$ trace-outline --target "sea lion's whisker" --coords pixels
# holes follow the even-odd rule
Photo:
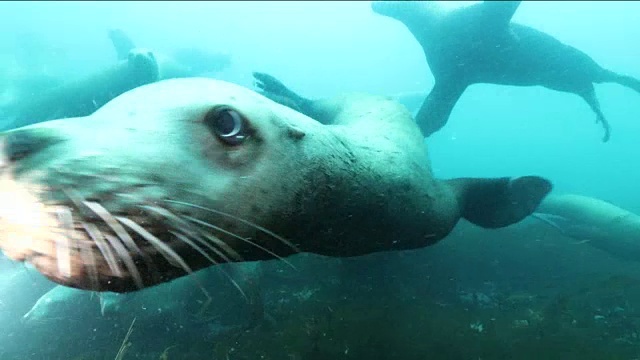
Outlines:
[[[139,289],[143,289],[144,287],[140,274],[138,271],[136,266],[124,245],[120,242],[118,238],[112,235],[108,234],[104,234],[105,237],[110,244],[116,251],[119,256],[129,271]]]
[[[82,214],[83,218],[88,219],[95,219],[97,215],[95,211],[94,211],[86,205],[84,200],[80,194],[74,189],[67,188],[63,188],[62,191],[75,206],[78,211]]]
[[[192,274],[192,270],[190,268],[181,257],[159,239],[135,222],[125,217],[116,217],[116,219],[124,224],[151,243],[163,256],[170,263],[175,266],[183,268],[187,273]],[[212,297],[206,289],[196,277],[191,278],[194,280],[200,289],[207,298],[206,302],[207,306],[212,301]],[[206,257],[208,256],[203,250],[193,243],[189,243],[185,236],[183,240]],[[209,257],[210,261],[214,264],[218,264],[214,260]],[[172,234],[177,235],[172,232],[170,231]]]
[[[281,256],[266,248],[254,242],[247,238],[245,238],[231,232],[225,230],[217,226],[211,224],[192,217],[184,215],[184,218],[197,224],[219,231],[229,235],[239,240],[249,244],[257,248],[282,261],[290,266],[295,269],[295,267],[285,259]]]
[[[70,242],[74,240],[73,231],[73,218],[70,209],[67,207],[56,208],[56,215],[60,224],[64,234],[59,234],[55,236],[56,250],[56,256],[58,271],[60,273],[65,277],[70,277],[72,272],[71,265]]]
[[[173,231],[168,231],[180,240],[184,242],[200,253],[208,260],[215,265],[219,265],[219,263],[209,256],[204,250],[194,243],[184,235]],[[223,274],[239,291],[244,298],[248,300],[248,298],[242,289],[239,285],[224,269],[218,268]],[[219,256],[223,255],[217,252],[215,253]],[[212,250],[214,251],[218,250],[211,247]]]
[[[239,259],[242,260],[242,257],[227,244],[216,236],[212,234],[205,233],[204,231],[199,231],[206,239],[222,248],[237,260]],[[252,242],[236,234],[226,230],[222,228],[200,220],[186,215],[182,215],[187,221],[207,227],[223,233],[238,239],[247,242]],[[261,248],[259,245],[255,244],[256,247]]]
[[[164,256],[167,261],[176,267],[180,267],[188,273],[191,274],[193,272],[180,255],[179,255],[169,246],[135,222],[128,218],[117,216],[115,219],[131,229],[146,240]]]
[[[237,239],[244,240],[249,240],[247,239],[242,237],[230,231],[224,229],[220,227],[204,221],[198,219],[188,215],[183,215],[182,217],[188,221],[192,222],[193,223],[201,225],[206,227],[223,233]]]
[[[293,244],[284,238],[261,226],[252,222],[224,212],[217,210],[193,204],[185,202],[173,200],[165,199],[164,201],[177,204],[191,207],[207,211],[229,218],[233,219],[242,223],[248,225],[265,233],[280,241],[284,244],[288,246],[296,252],[300,252],[298,248]]]
[[[180,240],[186,243],[199,252],[206,256],[208,260],[209,260],[214,264],[220,264],[217,262],[214,259],[210,258],[208,254],[199,246],[193,242],[184,234],[175,231],[169,230],[169,232],[175,236]],[[219,256],[226,262],[232,262],[226,255],[216,248],[209,243],[203,240],[196,236],[197,241],[213,252],[218,256]]]
[[[88,275],[90,280],[91,288],[96,290],[99,286],[99,282],[98,271],[95,257],[90,245],[83,239],[78,240],[80,251],[80,256],[82,260],[82,264],[86,266]]]
[[[141,208],[155,213],[166,218],[175,223],[176,227],[182,232],[186,233],[186,235],[192,237],[222,258],[227,262],[233,262],[226,255],[209,243],[210,242],[218,246],[237,261],[242,261],[242,257],[225,243],[213,236],[208,236],[202,232],[199,228],[193,227],[190,223],[176,215],[167,209],[159,207],[146,205]],[[206,237],[209,242],[201,238],[202,236]]]
[[[214,235],[206,233],[201,230],[199,232],[201,236],[205,237],[208,241],[216,245],[217,245],[225,251],[237,261],[243,261],[243,257],[234,250],[227,244]],[[233,262],[227,258],[226,258],[227,262]]]
[[[90,245],[81,239],[78,244],[80,256],[82,260],[81,264],[86,265],[88,274],[92,288],[97,289],[99,286],[98,271],[94,255]],[[69,197],[79,211],[80,211],[82,203],[77,201],[82,198],[75,192],[71,189],[62,188],[62,192]],[[68,223],[72,230],[74,225],[70,214],[69,222]],[[75,239],[73,230],[69,235],[70,239]]]
[[[98,228],[94,224],[82,222],[81,224],[88,235],[94,242],[105,259],[110,269],[115,276],[120,277],[123,275],[118,265],[115,257],[108,243],[105,242],[105,238]]]
[[[156,268],[151,257],[140,249],[125,229],[118,222],[108,210],[98,203],[87,201],[82,201],[81,203],[98,216],[109,226],[122,241],[128,250],[134,252],[139,256],[141,256],[152,271]]]
[[[216,261],[216,260],[212,258],[199,246],[193,242],[186,236],[177,232],[169,230],[168,232],[175,236],[177,239],[185,243],[198,252],[202,255],[214,265],[218,265],[220,263]]]
[[[101,218],[114,232],[123,242],[130,251],[134,251],[138,254],[142,254],[141,250],[135,243],[131,237],[127,232],[109,212],[108,210],[98,203],[94,202],[86,201],[82,201],[82,205],[83,204]]]

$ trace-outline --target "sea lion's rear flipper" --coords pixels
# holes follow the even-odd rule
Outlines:
[[[449,184],[457,191],[462,217],[476,225],[486,228],[500,228],[516,223],[531,215],[537,208],[546,195],[553,189],[550,181],[541,177],[533,176],[514,178],[464,178],[449,180]]]
[[[593,84],[588,84],[579,92],[577,94],[582,97],[584,101],[588,104],[591,109],[596,115],[596,124],[600,123],[603,127],[604,133],[602,140],[603,142],[607,142],[610,138],[611,128],[609,123],[601,109],[601,107],[594,88]]]
[[[123,30],[119,29],[112,29],[108,31],[108,35],[116,51],[118,60],[125,60],[129,57],[129,52],[136,47],[134,43],[131,39]]]
[[[427,137],[436,132],[445,126],[456,103],[466,89],[467,85],[458,83],[446,79],[444,80],[437,80],[434,86],[424,101],[416,116],[416,121],[421,130],[424,137]]]
[[[635,78],[631,76],[621,74],[608,70],[603,69],[600,77],[595,82],[609,82],[616,83],[623,86],[630,88],[640,93],[640,79]]]

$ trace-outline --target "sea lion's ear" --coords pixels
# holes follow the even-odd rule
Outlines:
[[[290,125],[288,125],[287,134],[289,137],[295,140],[300,140],[304,138],[306,134],[305,132],[297,127]]]
[[[541,202],[552,189],[552,185],[549,180],[535,176],[526,176],[517,178],[470,178],[449,180],[448,184],[452,186],[457,195],[462,217],[476,225],[486,228],[496,228],[505,227],[518,222],[531,215],[537,208]]]

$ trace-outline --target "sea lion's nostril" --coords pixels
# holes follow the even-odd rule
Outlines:
[[[26,156],[37,149],[36,143],[37,139],[32,136],[31,137],[27,131],[13,131],[6,134],[3,139],[3,148],[6,158],[11,161],[16,161]]]
[[[40,128],[26,128],[22,129],[13,130],[3,133],[0,140],[2,156],[0,157],[6,161],[16,161],[39,151],[61,140],[59,136],[54,135],[55,132],[48,129]]]

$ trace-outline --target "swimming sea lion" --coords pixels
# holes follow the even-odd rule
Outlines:
[[[155,52],[156,58],[160,65],[159,68],[162,70],[161,79],[201,76],[208,73],[217,73],[229,67],[231,63],[231,55],[226,52],[211,52],[196,48],[178,48],[166,55]],[[127,54],[136,47],[134,41],[121,29],[110,29],[108,34],[119,60],[126,59]]]
[[[0,128],[5,130],[49,120],[70,117],[77,117],[89,115],[110,100],[126,91],[142,85],[161,80],[195,76],[222,70],[230,65],[230,55],[223,53],[208,53],[201,50],[188,48],[176,50],[174,56],[166,56],[144,48],[137,48],[134,43],[123,31],[115,29],[107,32],[118,57],[118,63],[106,69],[102,69],[81,79],[64,82],[56,86],[50,86],[51,82],[47,82],[47,87],[30,87],[30,96],[13,96],[1,106],[0,112],[4,120]]]
[[[564,235],[585,242],[590,245],[606,252],[619,259],[635,261],[640,261],[640,216],[608,202],[591,197],[574,194],[551,194],[544,199],[533,216],[557,229]]]
[[[571,46],[564,44],[548,34],[527,26],[510,22],[521,1],[486,1],[446,12],[431,1],[372,1],[372,9],[375,13],[396,19],[406,26],[423,48],[426,59],[435,79],[435,84],[423,104],[416,119],[425,137],[441,129],[446,123],[455,104],[468,86],[479,83],[524,86],[539,85],[554,90],[576,94],[584,99],[596,115],[597,121],[603,125],[605,132],[603,141],[609,141],[610,127],[600,107],[593,84],[607,82],[617,83],[640,92],[640,80],[604,69],[585,53]]]
[[[5,110],[10,121],[1,123],[0,128],[7,129],[28,125],[58,118],[85,116],[90,114],[115,97],[133,88],[159,80],[161,75],[155,56],[151,51],[143,49],[134,49],[129,52],[128,59],[119,62],[112,66],[76,80],[66,82],[62,84],[25,97],[18,98]]]
[[[221,262],[255,261],[288,257],[301,251],[342,258],[377,252],[420,248],[434,244],[446,236],[462,216],[479,227],[494,228],[508,226],[529,216],[552,187],[549,181],[540,177],[434,179],[422,135],[407,109],[393,100],[357,93],[313,102],[314,108],[327,126],[239,85],[207,78],[167,79],[134,89],[119,96],[88,117],[50,121],[2,133],[0,141],[0,249],[12,260],[29,262],[46,277],[62,285],[99,291],[128,292],[168,281]]]
[[[44,321],[59,320],[68,318],[70,314],[77,316],[81,309],[88,313],[97,312],[98,308],[98,297],[92,292],[59,285],[54,287],[39,298],[29,311],[23,315],[23,321],[27,323],[36,323]]]

